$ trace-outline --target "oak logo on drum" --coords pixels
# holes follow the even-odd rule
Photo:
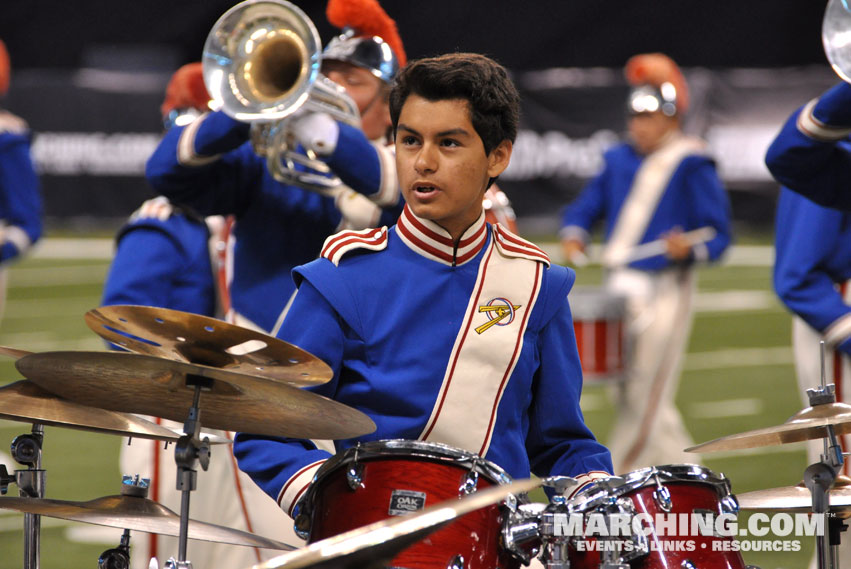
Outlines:
[[[393,490],[391,494],[389,509],[389,515],[397,516],[409,514],[424,508],[426,503],[426,493],[406,490]]]

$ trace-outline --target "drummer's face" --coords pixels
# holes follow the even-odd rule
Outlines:
[[[660,111],[631,115],[628,120],[628,128],[630,136],[637,151],[641,154],[647,154],[659,148],[669,134],[680,127],[678,118],[665,115]]]

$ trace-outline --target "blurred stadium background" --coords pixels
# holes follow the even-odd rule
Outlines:
[[[597,169],[601,152],[623,131],[622,102],[626,91],[619,68],[632,53],[664,50],[684,67],[695,101],[685,129],[708,138],[733,202],[737,245],[722,265],[701,270],[699,305],[678,400],[696,442],[781,423],[801,407],[790,350],[790,317],[771,293],[772,223],[777,187],[761,163],[765,148],[789,112],[838,80],[826,64],[819,37],[824,3],[818,0],[781,3],[764,0],[702,2],[679,0],[629,3],[576,0],[534,2],[436,0],[424,3],[384,0],[383,6],[397,22],[410,58],[455,50],[477,51],[492,55],[511,69],[524,97],[522,129],[514,161],[502,183],[518,214],[522,234],[553,250],[559,210]],[[101,349],[103,344],[83,323],[83,313],[97,306],[112,249],[111,236],[125,217],[151,194],[143,178],[144,162],[160,136],[159,106],[168,77],[180,64],[199,59],[205,36],[217,17],[234,3],[220,0],[156,0],[119,4],[96,1],[6,0],[0,10],[0,38],[6,42],[13,60],[12,88],[2,105],[27,119],[34,130],[33,150],[43,182],[47,235],[32,256],[11,268],[9,301],[0,326],[0,344],[32,350]],[[83,501],[119,492],[118,437],[47,427],[46,436],[47,497]],[[801,444],[705,456],[704,464],[729,476],[737,493],[798,483],[807,463]],[[96,567],[98,553],[117,544],[120,532],[44,519],[42,561],[44,567]],[[22,517],[0,511],[0,566],[22,565]],[[587,385],[582,402],[589,422],[600,438],[606,439],[611,412],[603,385]],[[803,567],[809,559],[811,543],[798,553],[745,554],[745,561],[765,569]],[[297,2],[315,22],[324,41],[335,32],[324,20],[324,0]],[[26,423],[0,422],[0,452],[29,427]],[[579,271],[579,285],[599,284],[599,269],[591,267]],[[11,361],[0,361],[0,383],[20,378]]]

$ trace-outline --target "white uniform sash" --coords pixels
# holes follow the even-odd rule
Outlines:
[[[626,264],[630,251],[639,243],[673,173],[686,156],[702,153],[706,144],[700,139],[682,136],[677,137],[649,155],[644,159],[635,176],[634,180],[603,253],[603,265],[609,267],[615,267]]]
[[[538,296],[542,279],[543,263],[505,255],[492,239],[484,256],[462,325],[456,338],[440,391],[428,422],[419,439],[448,444],[474,452],[482,456],[487,452],[496,418],[497,407],[522,349],[523,336],[528,324],[528,320]]]

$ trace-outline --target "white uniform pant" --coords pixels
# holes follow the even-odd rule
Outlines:
[[[675,402],[683,358],[691,328],[696,285],[693,270],[677,269],[654,273],[625,269],[614,271],[607,280],[606,288],[610,291],[627,297],[628,341],[625,381],[614,389],[616,416],[615,423],[608,445],[613,457],[615,473],[624,474],[643,467],[670,464],[699,463],[699,455],[682,452],[693,443]]]
[[[792,334],[797,379],[803,406],[808,408],[809,402],[805,389],[820,387],[821,383],[820,341],[823,337],[798,316],[793,319]],[[835,383],[837,402],[851,403],[851,358],[840,352],[826,347],[825,352],[825,383]],[[839,549],[839,567],[851,568],[851,534],[846,532],[841,534],[841,541]],[[824,449],[823,438],[807,442],[808,465],[819,462]],[[839,439],[844,452],[848,452],[851,435],[839,435]],[[849,475],[849,466],[846,461],[840,474]],[[817,565],[817,557],[814,553],[810,566],[814,569]],[[799,476],[803,480],[803,471]]]
[[[197,463],[197,485],[190,497],[189,518],[252,533],[299,547],[305,543],[294,535],[292,519],[244,473],[238,470],[231,445],[212,445],[209,469],[205,471]],[[163,442],[134,439],[131,444],[122,446],[120,464],[123,473],[152,479],[148,497],[180,515],[181,494],[176,488],[177,477],[173,443],[165,451]],[[270,550],[196,540],[187,540],[187,558],[196,569],[203,569],[216,567],[245,568],[284,553],[284,550]],[[151,557],[157,556],[160,568],[169,557],[178,558],[179,538],[132,531],[131,542],[131,569],[147,569]],[[183,429],[181,424],[163,420],[162,425],[175,429]],[[214,430],[216,434],[232,438],[233,434]]]

